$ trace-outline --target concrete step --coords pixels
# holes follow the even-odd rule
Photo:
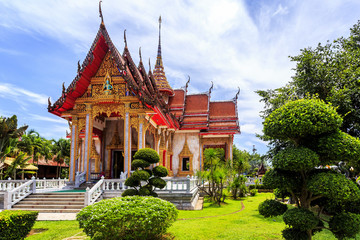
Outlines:
[[[25,199],[24,200],[16,204],[19,205],[84,205],[84,200],[82,201],[36,201]]]
[[[42,198],[34,198],[30,196],[26,198],[23,200],[28,201],[84,201],[84,197],[80,198],[52,198],[48,197]]]
[[[79,210],[83,208],[84,206],[84,204],[80,205],[31,205],[23,204],[19,205],[17,204],[12,207],[15,209],[50,209],[79,209]]]
[[[73,199],[82,198],[82,199],[84,198],[84,194],[82,195],[49,195],[41,194],[43,195],[38,194],[40,195],[30,195],[29,198],[56,198],[54,199],[62,198],[66,198]]]
[[[26,208],[20,210],[36,211],[39,211],[41,213],[77,213],[81,210],[79,209],[37,209],[35,208],[25,209]],[[18,209],[14,208],[12,209],[16,210]]]

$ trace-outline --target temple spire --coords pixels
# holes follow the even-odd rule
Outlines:
[[[159,40],[158,47],[157,60],[156,65],[161,66],[163,65],[162,61],[161,46],[161,20],[162,22],[161,17],[160,15],[159,20]]]
[[[156,84],[158,88],[161,93],[170,96],[174,94],[174,93],[173,89],[171,87],[168,82],[165,74],[162,60],[161,45],[161,24],[162,20],[160,15],[159,20],[159,37],[158,50],[156,62],[154,72],[153,70],[155,81],[156,79]]]

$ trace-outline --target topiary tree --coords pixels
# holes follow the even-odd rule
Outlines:
[[[267,172],[262,180],[264,184],[278,190],[289,194],[296,204],[297,208],[286,211],[283,217],[285,223],[291,226],[283,231],[283,238],[288,239],[311,239],[315,232],[325,228],[322,220],[318,217],[323,209],[336,206],[339,210],[335,214],[331,221],[337,224],[329,224],[329,228],[336,236],[351,237],[360,231],[355,225],[358,224],[358,215],[351,213],[351,208],[345,206],[355,206],[360,199],[360,189],[355,183],[338,172],[320,167],[329,164],[337,164],[342,161],[352,165],[359,164],[360,154],[360,141],[353,137],[339,130],[343,119],[338,115],[333,107],[318,99],[301,99],[287,103],[275,110],[264,121],[264,134],[273,140],[285,142],[272,159],[274,169]],[[318,205],[319,212],[315,215],[309,208],[313,205]],[[343,212],[344,216],[338,213]]]
[[[157,193],[153,190],[156,188],[162,189],[166,186],[166,182],[160,177],[165,177],[168,175],[168,171],[165,167],[161,166],[157,166],[152,169],[148,169],[149,165],[158,163],[160,159],[158,153],[154,150],[149,148],[145,148],[137,151],[134,156],[134,160],[132,162],[132,166],[135,170],[130,177],[125,180],[125,185],[133,188],[125,190],[122,194],[122,196],[132,196],[136,195],[145,196],[152,196],[157,197]]]
[[[269,199],[259,204],[258,209],[260,214],[267,218],[268,217],[278,216],[284,214],[287,209],[287,205],[275,200],[271,200]]]

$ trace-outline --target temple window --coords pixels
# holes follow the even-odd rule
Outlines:
[[[179,169],[178,176],[182,177],[184,176],[191,175],[193,174],[192,169],[192,161],[193,155],[190,150],[188,146],[186,138],[185,137],[185,141],[184,146],[182,150],[179,155]]]

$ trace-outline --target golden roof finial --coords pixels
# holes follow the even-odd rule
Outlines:
[[[104,25],[104,22],[102,13],[101,6],[102,0],[100,0],[99,3],[99,16],[101,19],[101,25]]]
[[[140,46],[139,48],[139,54],[140,62],[142,62],[141,48]]]
[[[237,100],[240,93],[240,87],[238,87],[238,91],[235,96],[234,99],[235,100]]]
[[[209,90],[209,94],[211,94],[213,87],[214,85],[212,80],[211,82],[212,84]]]

